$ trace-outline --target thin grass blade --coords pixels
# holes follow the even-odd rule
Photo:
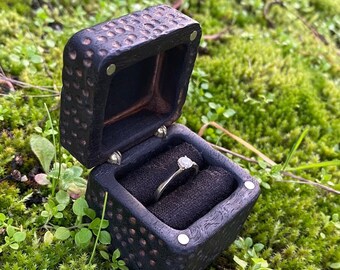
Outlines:
[[[335,166],[340,166],[340,160],[331,160],[333,161],[328,161],[316,163],[306,164],[302,165],[297,167],[291,168],[286,169],[286,171],[294,171],[310,169],[318,168],[322,167]]]
[[[291,159],[297,150],[303,140],[307,134],[309,130],[308,128],[304,130],[296,142],[291,149],[283,166],[282,169],[284,171],[288,165]]]

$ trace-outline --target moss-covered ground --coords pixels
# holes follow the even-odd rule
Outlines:
[[[253,145],[277,163],[284,163],[291,147],[307,127],[309,132],[289,163],[290,168],[305,164],[340,159],[340,2],[328,0],[284,0],[284,6],[259,0],[192,0],[183,2],[181,9],[201,23],[206,39],[202,41],[183,114],[179,121],[196,131],[206,122],[215,121]],[[38,133],[52,141],[50,126],[46,124],[48,119],[44,104],[50,109],[54,123],[57,128],[59,95],[61,87],[62,54],[65,43],[72,34],[81,29],[112,18],[162,2],[153,0],[133,1],[30,0],[22,1],[9,0],[0,2],[0,72],[9,77],[35,86],[21,87],[13,82],[14,89],[0,78],[0,212],[13,219],[13,225],[26,231],[27,236],[17,249],[6,245],[0,254],[0,269],[108,269],[107,263],[98,254],[93,261],[97,266],[88,264],[91,248],[81,249],[75,246],[72,237],[65,241],[56,240],[52,242],[43,240],[42,202],[38,201],[28,208],[23,198],[37,189],[46,198],[51,189],[35,184],[32,178],[41,168],[30,147],[29,141],[32,134]],[[242,230],[240,239],[213,262],[209,269],[259,269],[255,264],[274,269],[340,269],[340,196],[308,185],[292,183],[290,178],[285,177],[280,181],[265,170],[262,162],[259,166],[231,157],[234,161],[239,163],[262,181],[262,194]],[[331,166],[294,172],[300,176],[340,190],[340,176],[339,167]],[[254,156],[249,150],[211,127],[204,133],[207,140],[249,157]],[[67,208],[59,225],[69,226],[74,218],[71,210]],[[70,166],[77,163],[66,151],[62,149],[62,162]],[[6,231],[0,228],[0,247],[5,243]],[[211,40],[211,36],[222,31],[223,35]],[[19,180],[26,175],[29,180],[24,183]]]

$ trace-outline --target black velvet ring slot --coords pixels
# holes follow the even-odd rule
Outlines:
[[[148,208],[151,212],[170,227],[181,230],[185,229],[198,219],[203,216],[216,205],[223,200],[230,196],[232,192],[236,189],[235,181],[230,173],[218,167],[210,167],[202,171],[194,178],[189,180],[187,183],[179,187]]]
[[[236,189],[236,182],[231,173],[219,167],[211,166],[205,169],[203,158],[199,151],[190,144],[184,142],[165,151],[145,161],[142,165],[130,172],[120,178],[119,181],[131,194],[145,206],[156,216],[170,227],[181,230],[186,228],[209,211],[220,202],[230,196],[232,192]],[[165,181],[178,170],[178,158],[186,156],[199,165],[200,171],[196,176],[193,169],[185,170],[172,180],[171,184],[167,188],[158,202],[154,202],[154,193],[159,185]]]
[[[203,165],[203,159],[199,151],[190,144],[186,143],[182,143],[150,159],[145,161],[145,163],[131,172],[119,179],[119,182],[138,200],[144,205],[147,206],[154,202],[154,193],[159,185],[167,179],[179,169],[177,162],[180,157],[186,156],[196,163],[201,168]],[[174,179],[163,194],[163,196],[165,195],[186,182],[195,175],[193,169],[189,169],[184,171]]]

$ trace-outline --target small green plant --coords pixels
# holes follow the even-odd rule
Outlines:
[[[87,181],[83,178],[81,176],[83,172],[82,168],[78,166],[72,166],[68,168],[66,164],[61,164],[61,165],[57,162],[53,165],[52,169],[50,169],[52,161],[56,153],[55,148],[51,142],[47,139],[39,135],[33,135],[31,138],[30,143],[32,151],[34,152],[40,162],[45,173],[37,174],[34,179],[41,185],[50,185],[52,189],[52,196],[54,196],[54,192],[56,183],[58,183],[59,189],[67,191],[75,197],[79,197],[85,193]]]
[[[110,261],[110,254],[105,251],[100,251],[101,256],[107,261],[109,262],[110,268],[111,269],[115,270],[117,269],[124,270],[128,270],[128,268],[123,260],[119,260],[120,255],[121,255],[119,250],[117,248],[113,253]]]
[[[57,132],[54,128],[54,124],[46,104],[44,103],[45,108],[49,121],[48,120],[43,131],[41,127],[35,127],[35,130],[42,135],[33,134],[30,140],[30,145],[32,150],[40,162],[45,173],[37,174],[35,177],[36,182],[42,185],[51,185],[52,197],[54,196],[57,188],[67,191],[75,198],[82,196],[85,193],[87,181],[81,177],[83,170],[80,166],[71,166],[68,168],[66,164],[60,162],[62,157],[59,142],[57,146],[56,138]],[[45,137],[52,136],[53,144]],[[54,163],[51,169],[51,164],[54,159]]]
[[[31,148],[32,150],[39,160],[42,167],[45,173],[48,173],[50,170],[50,166],[52,161],[55,156],[56,152],[54,145],[47,139],[39,135],[38,135],[33,134],[30,140],[30,141]]]
[[[324,229],[328,227],[329,226],[336,226],[334,227],[338,230],[340,230],[340,220],[339,215],[338,213],[331,215],[333,216],[327,215],[326,215],[323,213],[321,213],[323,219],[324,225]]]
[[[270,166],[265,162],[263,160],[259,159],[258,161],[258,165],[259,167],[252,166],[251,165],[249,169],[252,174],[257,180],[263,188],[267,189],[271,188],[270,184],[270,180],[282,181],[282,175],[281,173],[282,169],[282,165],[278,164],[279,165]]]
[[[242,269],[253,270],[270,270],[268,262],[264,259],[258,256],[258,253],[263,250],[264,246],[263,244],[259,243],[253,244],[253,242],[252,238],[248,237],[244,239],[240,236],[239,239],[235,240],[234,243],[239,249],[243,250],[243,257],[242,259],[234,255],[234,260]]]
[[[47,203],[44,204],[44,209],[46,209],[42,211],[41,214],[42,217],[46,218],[45,224],[46,224],[53,218],[59,219],[64,217],[62,212],[65,208],[65,205],[63,204],[56,204],[54,199],[49,199]]]
[[[45,218],[43,228],[47,229],[44,235],[44,242],[48,244],[52,243],[54,239],[64,241],[73,236],[76,246],[82,249],[87,248],[90,244],[93,237],[96,236],[93,249],[89,263],[91,266],[98,244],[107,245],[111,243],[111,236],[105,229],[109,226],[109,222],[104,218],[107,200],[107,192],[105,195],[103,210],[101,219],[96,217],[95,211],[89,207],[86,201],[82,196],[85,193],[87,181],[81,177],[83,170],[80,166],[67,167],[67,165],[57,161],[57,157],[55,132],[50,114],[46,104],[44,104],[49,119],[48,126],[46,125],[44,132],[41,128],[34,128],[37,132],[45,136],[52,136],[53,144],[46,138],[36,134],[32,136],[30,142],[31,148],[40,162],[45,173],[35,175],[35,181],[41,185],[50,185],[52,189],[52,193],[49,199],[44,205],[44,209],[41,213],[41,217]],[[72,206],[72,210],[76,217],[74,225],[69,227],[59,226],[60,222],[56,224],[52,222],[64,218],[64,212],[71,200],[70,196],[75,199]],[[83,216],[87,216],[91,221],[90,223],[83,223]],[[123,267],[122,261],[117,262],[114,258],[112,262]],[[60,148],[60,142],[58,154],[60,162],[61,157]],[[59,190],[54,197],[57,185],[59,186]],[[51,169],[51,164],[54,158],[54,164]]]
[[[51,122],[49,121],[47,121],[44,126],[44,128],[42,128],[39,126],[34,127],[34,129],[37,133],[38,134],[45,138],[46,138],[50,139],[52,135],[58,135],[58,132],[56,130],[52,129]],[[58,124],[57,123],[56,121],[53,121],[53,126]]]
[[[0,121],[4,121],[6,117],[9,110],[5,108],[0,104]]]
[[[248,95],[246,97],[243,101],[244,103],[248,103],[252,105],[264,104],[268,104],[273,102],[274,100],[274,95],[272,94],[268,94],[268,96],[263,95],[259,95],[259,100],[253,98]],[[261,111],[266,111],[263,109],[261,109]]]
[[[68,191],[74,199],[85,194],[87,182],[81,175],[83,174],[83,169],[80,167],[75,165],[68,168],[66,164],[62,163],[63,164],[55,163],[51,171],[47,174],[47,178],[53,180],[58,181],[60,189]]]
[[[13,223],[13,219],[11,218],[6,217],[6,215],[2,213],[0,213],[0,230],[5,229],[7,235],[5,237],[5,243],[1,245],[0,246],[0,253],[1,253],[8,247],[9,247],[14,250],[18,250],[19,248],[19,243],[23,242],[26,238],[26,231],[21,228],[16,227],[12,225]]]
[[[96,238],[92,253],[89,262],[90,266],[94,257],[95,252],[97,248],[98,242],[99,241],[103,244],[110,244],[111,240],[110,233],[101,230],[105,228],[109,225],[107,220],[104,219],[106,208],[108,194],[106,191],[105,194],[103,206],[102,215],[100,220],[97,218],[92,221],[89,227],[90,228],[91,228],[93,232],[96,236]]]
[[[97,236],[95,246],[96,247],[98,240],[101,244],[106,245],[111,243],[111,236],[105,229],[109,226],[109,222],[102,217],[101,219],[96,217],[95,211],[89,207],[86,201],[82,196],[73,202],[72,209],[73,213],[77,216],[73,226],[67,227],[52,224],[53,218],[60,219],[64,217],[63,212],[70,202],[70,197],[68,193],[62,190],[57,192],[56,198],[50,197],[47,203],[44,204],[45,210],[40,213],[46,219],[43,228],[47,229],[44,236],[45,242],[50,243],[52,242],[53,238],[64,241],[70,237],[74,237],[75,244],[81,248],[85,248],[89,246],[94,235]],[[92,221],[88,223],[83,223],[83,219],[86,216]]]

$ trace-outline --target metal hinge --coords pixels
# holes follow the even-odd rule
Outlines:
[[[118,151],[115,152],[109,157],[108,162],[112,164],[119,165],[121,164],[122,158],[122,154]]]
[[[166,138],[167,134],[167,127],[163,125],[155,132],[154,136],[155,135],[157,137],[162,138]]]

